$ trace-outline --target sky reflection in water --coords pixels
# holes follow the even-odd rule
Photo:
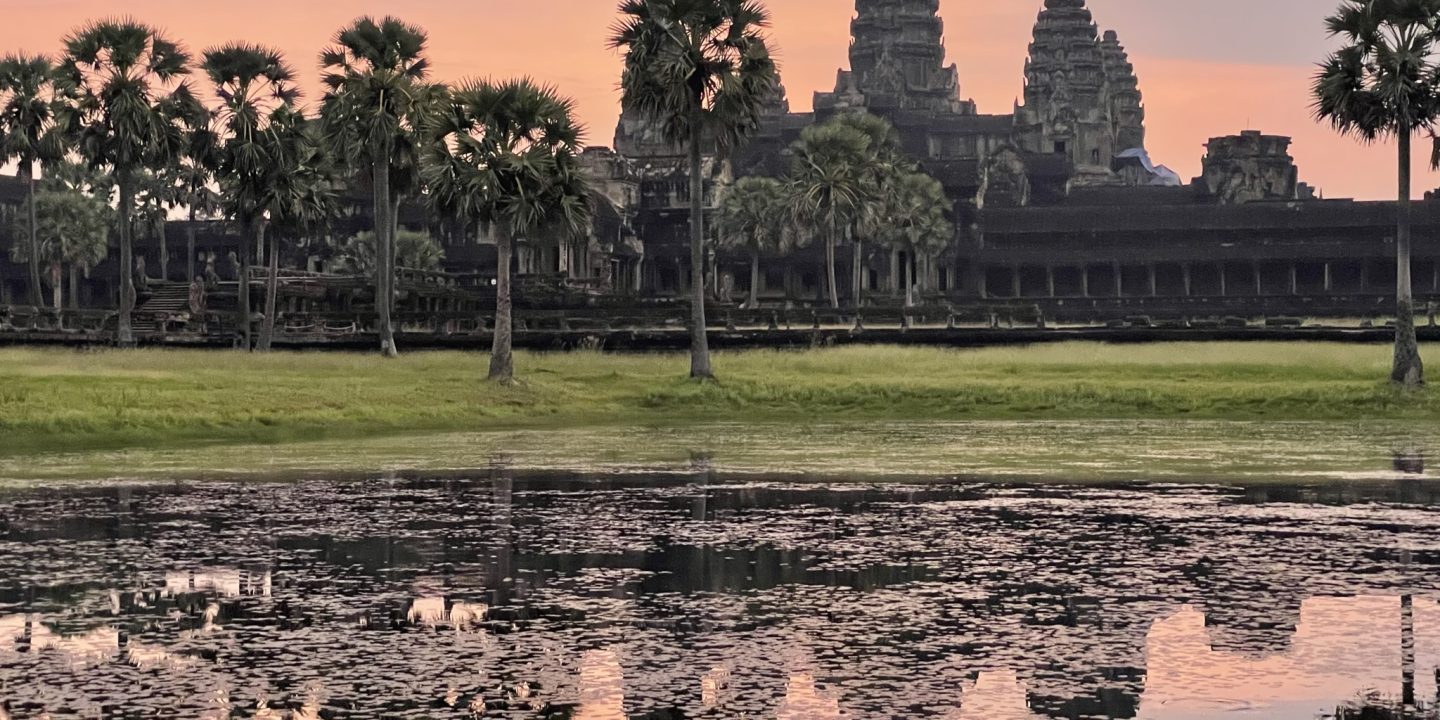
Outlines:
[[[1013,718],[1317,718],[1364,692],[1434,701],[1440,657],[1440,487],[1423,480],[1235,487],[1125,484],[1077,487],[945,482],[829,484],[717,476],[516,474],[498,469],[467,474],[261,483],[177,483],[116,487],[50,487],[0,495],[0,718],[185,717],[226,718],[561,718],[595,720],[705,718],[1006,720]],[[1413,627],[1413,651],[1407,652],[1402,627]]]

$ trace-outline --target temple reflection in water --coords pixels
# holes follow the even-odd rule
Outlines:
[[[218,718],[413,717],[668,720],[675,718],[945,718],[949,720],[1104,718],[1310,720],[1362,696],[1428,708],[1436,697],[1440,650],[1435,499],[1408,480],[1308,487],[1268,483],[1250,488],[1155,486],[1054,487],[945,483],[826,485],[722,477],[520,475],[500,470],[477,477],[323,480],[232,487],[187,484],[119,489],[66,488],[66,503],[33,503],[29,492],[0,494],[0,705],[11,719],[148,715]],[[200,542],[187,529],[198,521],[214,535]]]

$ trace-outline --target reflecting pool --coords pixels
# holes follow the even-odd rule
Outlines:
[[[926,478],[820,481],[696,470],[661,474],[480,471],[94,485],[59,483],[0,492],[0,718],[563,718],[592,720],[930,718],[977,720],[1048,718],[1321,718],[1358,699],[1429,706],[1440,691],[1440,484],[1408,473],[1416,460],[1399,456],[1393,478],[1201,485],[1129,482],[1074,485]]]

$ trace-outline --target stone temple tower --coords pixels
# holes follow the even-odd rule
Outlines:
[[[1124,48],[1120,43],[1116,31],[1105,31],[1101,44],[1101,50],[1106,76],[1106,86],[1112,127],[1115,135],[1115,150],[1120,151],[1145,148],[1145,110],[1137,76]]]
[[[972,115],[976,112],[974,103],[960,98],[959,70],[955,65],[945,66],[944,26],[939,14],[939,0],[856,0],[856,17],[852,22],[851,69],[839,71],[835,93],[817,93],[816,108],[821,112],[863,107],[878,114],[892,114],[898,111],[915,113]]]
[[[1133,67],[1115,32],[1106,32],[1102,39],[1085,0],[1046,0],[1035,26],[1025,70],[1024,102],[1016,111],[1016,130],[1022,144],[1029,152],[1061,154],[1073,162],[1080,174],[1103,179],[1115,154],[1124,150],[1144,147],[1144,113],[1142,99]]]

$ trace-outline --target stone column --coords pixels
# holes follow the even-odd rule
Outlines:
[[[1290,290],[1291,295],[1295,296],[1299,296],[1298,277],[1298,271],[1296,263],[1293,261],[1289,264]]]
[[[1022,296],[1021,272],[1018,266],[1011,269],[1012,275],[1012,283],[1013,297],[1018,298]]]
[[[1150,297],[1156,297],[1159,295],[1158,290],[1157,266],[1153,264],[1148,264],[1147,268]]]
[[[1330,262],[1324,262],[1324,292],[1328,294],[1333,292],[1332,263]]]
[[[1080,267],[1081,279],[1081,288],[1082,296],[1088,298],[1090,297],[1089,277],[1089,265],[1084,265]]]
[[[1193,285],[1192,268],[1190,264],[1186,263],[1181,264],[1183,289],[1185,297],[1191,297],[1193,294]]]
[[[1118,298],[1124,298],[1123,277],[1122,267],[1119,261],[1112,262],[1112,271],[1115,287],[1115,296]]]
[[[1055,280],[1054,267],[1047,264],[1046,270],[1048,297],[1052,298],[1056,297],[1056,285]]]
[[[1219,276],[1219,282],[1220,296],[1224,297],[1228,296],[1228,282],[1226,268],[1226,266],[1223,262],[1218,264]]]
[[[1252,270],[1254,279],[1256,295],[1260,296],[1264,294],[1264,291],[1262,283],[1261,266],[1259,262],[1252,263]]]

